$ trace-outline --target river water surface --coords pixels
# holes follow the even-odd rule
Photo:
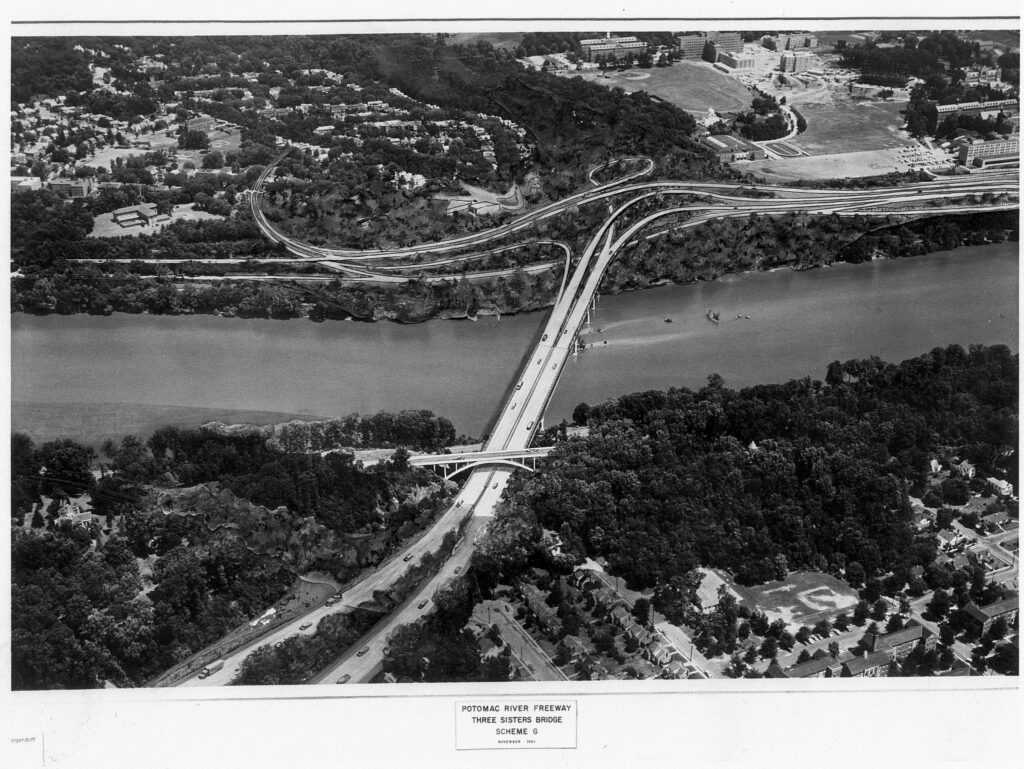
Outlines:
[[[12,316],[12,419],[15,429],[31,429],[34,416],[43,413],[65,425],[64,432],[84,439],[83,404],[121,404],[134,410],[172,406],[202,408],[208,420],[239,409],[325,416],[425,407],[452,419],[458,431],[474,436],[483,429],[545,316],[534,313],[494,320],[436,321],[420,324],[247,320],[202,316]],[[548,412],[548,422],[568,416],[579,401],[594,403],[635,390],[701,385],[716,372],[733,388],[806,376],[823,379],[828,362],[875,355],[894,362],[952,343],[1002,343],[1018,351],[1018,267],[1016,242],[897,260],[837,266],[798,273],[787,270],[730,276],[708,283],[666,287],[602,298],[585,342],[594,345],[568,363]],[[720,313],[717,325],[704,318],[709,308]]]

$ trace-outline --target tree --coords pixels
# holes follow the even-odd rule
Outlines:
[[[855,607],[852,620],[854,625],[862,627],[867,620],[869,615],[869,606],[866,600],[860,599]]]
[[[209,139],[206,133],[202,131],[190,130],[179,136],[178,143],[182,149],[193,150],[203,150],[208,148],[209,144]]]
[[[632,608],[632,614],[640,625],[647,625],[650,619],[650,601],[647,599],[642,597],[637,599]]]
[[[874,620],[879,621],[884,620],[888,611],[888,603],[884,598],[880,598],[872,604],[871,617]]]
[[[886,625],[886,632],[891,633],[902,629],[903,625],[903,621],[901,615],[895,613],[890,616]]]
[[[850,627],[850,618],[845,612],[841,612],[836,618],[834,623],[836,628],[844,633]]]
[[[31,527],[35,529],[39,529],[45,527],[45,522],[43,517],[38,508],[33,512],[31,520]]]
[[[808,650],[806,648],[801,650],[796,662],[799,664],[809,662],[812,658]]]
[[[218,150],[213,150],[203,157],[202,167],[206,169],[220,169],[224,167],[225,163],[224,155]]]
[[[948,622],[944,622],[939,625],[939,638],[941,643],[948,647],[952,645],[955,641],[955,632]]]
[[[795,637],[788,630],[781,633],[778,639],[779,648],[780,648],[787,652],[791,652],[796,642]]]
[[[572,417],[575,424],[582,426],[586,425],[588,420],[590,409],[589,405],[584,402],[580,402],[575,408],[572,413]]]
[[[837,659],[841,651],[838,642],[833,641],[828,644],[828,653],[833,659]]]
[[[771,637],[766,637],[762,643],[759,652],[760,656],[764,659],[772,659],[777,656],[778,648],[778,644],[777,640]]]
[[[944,590],[936,590],[933,595],[927,606],[927,611],[930,619],[937,621],[944,619],[950,610],[951,604],[949,593]]]
[[[94,480],[91,470],[91,465],[95,458],[94,450],[69,439],[62,438],[42,445],[37,454],[41,467],[39,473],[41,477],[40,493],[50,496],[78,495],[92,488]]]
[[[410,466],[409,464],[410,454],[408,450],[403,447],[399,447],[393,452],[391,459],[391,468],[397,472],[404,472],[408,470]]]
[[[1008,630],[1008,624],[1005,617],[997,617],[993,622],[989,629],[988,633],[986,634],[989,639],[996,640],[1004,638]]]

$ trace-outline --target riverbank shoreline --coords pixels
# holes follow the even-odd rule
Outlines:
[[[300,420],[421,408],[450,417],[458,433],[480,435],[540,327],[543,314],[524,313],[473,323],[316,323],[210,318],[206,316],[13,316],[11,333],[13,426],[20,430],[45,417],[55,432],[70,433],[66,405],[48,415],[17,414],[21,404],[123,402],[144,410],[167,408],[148,404],[188,404],[205,409],[192,422],[229,421],[220,415],[243,410],[293,415]],[[571,357],[547,413],[554,420],[571,414],[575,405],[645,389],[702,385],[708,373],[719,373],[733,386],[805,375],[822,378],[827,362],[884,353],[894,361],[942,344],[1003,343],[1016,348],[1018,309],[1018,244],[1006,243],[929,254],[921,258],[835,264],[831,270],[782,270],[750,272],[684,285],[669,284],[602,297],[592,327],[601,329],[601,355]],[[94,415],[87,433],[118,432],[93,405]],[[714,325],[704,318],[709,307],[721,313],[722,322]]]
[[[23,310],[13,310],[11,315],[20,314],[42,317],[53,315],[73,316],[78,315],[100,316],[125,315],[185,317],[200,316],[245,320],[271,320],[275,321],[308,320],[318,323],[337,321],[371,324],[387,322],[405,326],[413,326],[437,320],[446,321],[450,320],[475,322],[492,316],[498,319],[548,310],[555,304],[553,299],[528,302],[524,306],[482,307],[473,312],[443,308],[417,317],[391,312],[375,307],[371,315],[362,316],[351,313],[342,318],[311,317],[312,305],[305,305],[305,314],[294,317],[277,317],[241,316],[234,312],[215,310],[205,313],[154,313],[147,311],[136,313],[117,312],[81,313],[30,312]],[[1002,241],[986,241],[980,244],[962,243],[951,249],[942,249],[916,254],[894,256],[876,253],[868,259],[847,259],[839,258],[814,264],[794,265],[776,265],[772,267],[734,271],[713,272],[710,277],[698,276],[692,280],[680,282],[667,278],[653,279],[641,285],[608,288],[603,286],[598,291],[598,296],[613,296],[671,285],[684,286],[713,282],[722,278],[770,272],[787,269],[793,272],[802,272],[842,264],[857,264],[869,261],[882,261],[910,259],[935,253],[980,247],[1015,241],[1009,239]]]

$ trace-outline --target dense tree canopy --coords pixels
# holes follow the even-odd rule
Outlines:
[[[842,573],[848,565],[871,575],[929,565],[936,553],[933,538],[914,536],[907,489],[926,474],[930,455],[952,447],[988,469],[1016,445],[1017,357],[1001,346],[964,349],[954,345],[896,365],[873,359],[840,364],[841,375],[833,385],[807,379],[730,391],[716,377],[697,393],[684,389],[633,394],[589,409],[590,437],[561,443],[545,473],[529,477],[517,503],[532,508],[543,526],[560,532],[565,548],[581,555],[602,556],[634,586],[658,584],[703,564],[731,569],[742,582],[776,580],[789,569],[810,568]]]

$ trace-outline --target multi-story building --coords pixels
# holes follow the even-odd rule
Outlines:
[[[609,36],[604,38],[580,40],[580,44],[585,56],[589,61],[600,56],[607,58],[621,59],[635,56],[647,52],[647,43],[639,40],[634,36],[613,37]]]
[[[761,45],[770,50],[778,50],[780,51],[816,48],[818,44],[817,37],[806,33],[782,33],[776,36],[768,35],[763,36],[761,40]]]
[[[965,166],[973,165],[979,167],[1002,164],[1008,165],[1019,162],[1019,134],[1013,134],[990,140],[966,141],[961,143],[958,156],[959,164]]]
[[[841,676],[846,677],[884,677],[888,676],[890,661],[888,654],[884,651],[878,651],[849,659],[843,663]]]
[[[964,608],[964,612],[975,626],[981,636],[987,633],[997,619],[1003,618],[1009,626],[1018,615],[1019,607],[1019,597],[1014,596],[980,607],[972,601]]]
[[[1015,99],[1005,99],[985,102],[963,102],[950,104],[936,105],[936,110],[939,116],[959,113],[971,115],[980,115],[1004,113],[1019,112],[1019,101]]]
[[[890,661],[900,661],[904,659],[919,645],[929,649],[934,648],[937,637],[915,622],[911,621],[905,628],[888,633],[866,633],[862,642],[870,653],[884,652],[888,657]]]
[[[764,159],[765,153],[762,148],[744,139],[729,135],[712,135],[703,138],[702,142],[714,151],[721,162],[731,162],[739,160],[757,160]]]
[[[749,54],[734,52],[722,52],[718,58],[718,62],[726,65],[734,69],[754,69],[756,65],[756,58],[753,54]]]
[[[741,33],[734,31],[728,31],[724,32],[708,32],[709,41],[714,44],[718,53],[727,52],[742,52],[743,48],[743,43]]]
[[[186,122],[186,131],[200,131],[204,132],[212,130],[216,123],[215,118],[208,116],[201,116],[190,119]]]
[[[810,65],[811,54],[807,52],[796,52],[787,50],[783,52],[780,58],[779,70],[782,72],[801,72],[807,70]]]
[[[59,195],[72,198],[85,197],[91,193],[93,188],[93,183],[91,177],[87,177],[80,179],[55,179],[49,182],[49,186],[50,190]]]
[[[707,42],[707,33],[701,32],[681,35],[678,39],[679,54],[683,60],[700,60],[703,56],[704,48]]]

